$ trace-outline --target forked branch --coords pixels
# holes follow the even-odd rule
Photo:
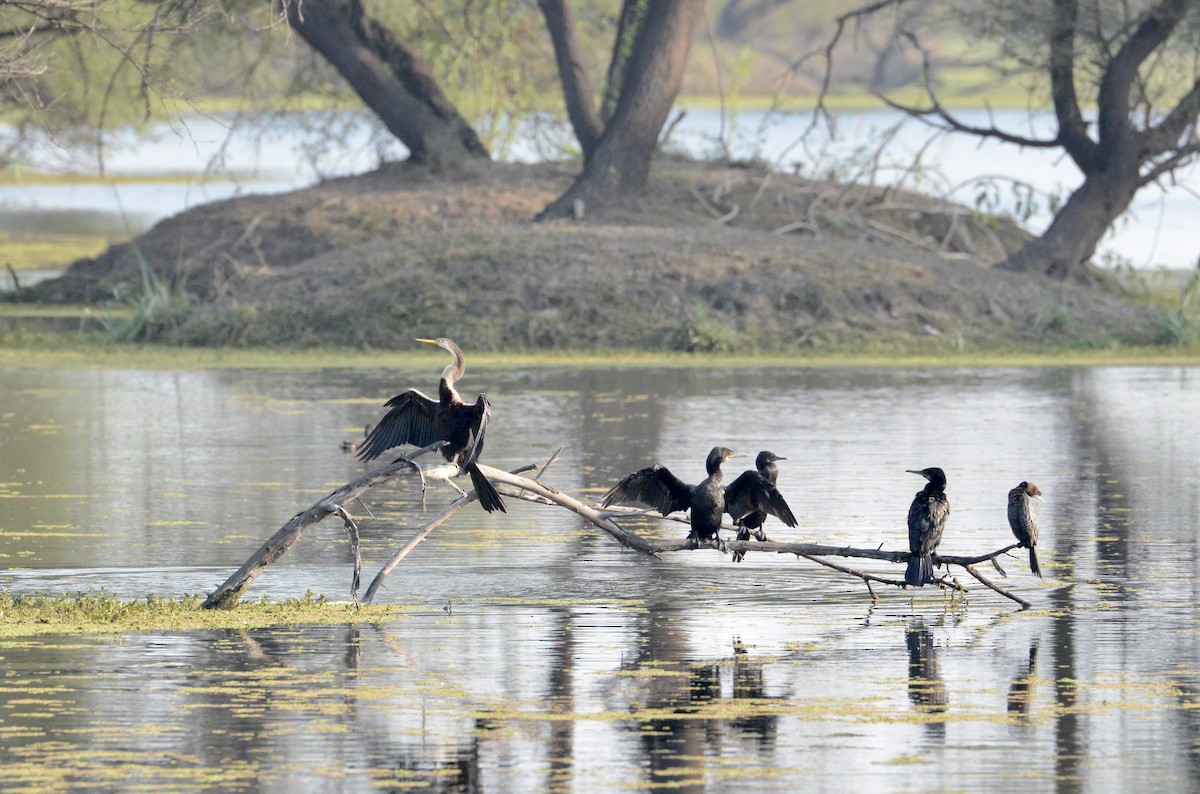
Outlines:
[[[622,527],[614,518],[644,516],[655,519],[687,523],[686,519],[628,507],[598,507],[584,502],[535,478],[522,477],[522,472],[547,468],[530,465],[511,473],[477,463],[479,469],[505,496],[533,503],[563,507],[591,522],[626,547],[650,555],[712,547],[724,552],[792,554],[862,580],[876,597],[871,582],[905,588],[905,582],[831,562],[827,557],[856,558],[898,563],[908,562],[909,552],[807,543],[789,543],[773,541],[712,541],[699,544],[685,537],[662,540],[645,537]],[[417,472],[412,456],[401,459],[343,486],[285,524],[250,559],[204,602],[203,608],[230,608],[264,569],[281,557],[306,529],[330,515],[339,515],[345,524],[356,562],[351,594],[356,602],[361,560],[358,553],[358,527],[343,507],[368,489],[402,475]],[[389,573],[435,529],[476,498],[474,490],[457,499],[426,524],[398,550],[373,579],[361,602],[371,603]],[[1005,554],[1019,545],[1012,544],[996,551],[974,556],[935,555],[936,564],[961,566],[985,586],[1027,608],[1031,604],[983,577],[973,566]],[[948,576],[934,582],[939,586],[966,593],[966,589]]]

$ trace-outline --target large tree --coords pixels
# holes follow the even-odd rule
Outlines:
[[[453,165],[475,159],[489,159],[489,154],[472,127],[443,93],[436,78],[423,58],[387,27],[367,13],[360,0],[279,0],[289,25],[338,71],[363,102],[408,149],[413,160],[436,167]]]
[[[1039,75],[1056,126],[1052,134],[1040,137],[991,125],[970,125],[938,100],[935,71],[926,57],[925,82],[928,100],[923,106],[887,100],[893,106],[944,130],[1004,141],[1022,147],[1062,150],[1079,168],[1083,179],[1057,211],[1046,231],[999,265],[1017,271],[1038,271],[1063,280],[1091,257],[1108,229],[1128,208],[1139,190],[1194,162],[1200,151],[1197,121],[1200,116],[1200,0],[993,0],[970,5],[969,14],[956,15],[955,21],[998,50],[992,63],[1010,82],[1022,76]],[[839,23],[909,4],[913,0],[880,0],[844,15]],[[920,49],[918,31],[904,26],[896,34]]]
[[[567,213],[581,201],[594,206],[644,189],[659,135],[678,92],[687,58],[703,9],[703,0],[624,0],[614,25],[614,42],[604,92],[597,92],[571,7],[566,0],[543,0],[540,5],[555,55],[568,114],[585,159],[584,171],[569,193],[546,209],[543,218]],[[369,13],[361,0],[278,0],[289,25],[331,64],[390,131],[408,147],[414,160],[442,167],[490,157],[471,126],[443,92],[432,70],[403,36]]]
[[[544,219],[569,215],[588,205],[603,205],[621,197],[643,192],[648,181],[650,165],[662,129],[679,90],[691,45],[704,9],[703,0],[627,0],[616,40],[609,76],[609,90],[617,89],[615,106],[602,134],[587,154],[583,171],[568,191],[544,210],[539,217]]]

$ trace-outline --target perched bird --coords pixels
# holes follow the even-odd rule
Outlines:
[[[919,587],[933,581],[933,565],[932,556],[941,540],[949,512],[949,503],[945,494],[946,476],[941,468],[932,467],[921,470],[905,470],[909,473],[921,475],[928,481],[923,489],[915,495],[908,512],[909,549],[911,554],[905,574],[905,580],[907,584]]]
[[[779,471],[775,461],[786,460],[765,449],[757,455],[755,465],[757,469],[744,471],[726,490],[726,511],[734,520],[737,527],[736,540],[748,541],[752,530],[757,540],[762,541],[767,537],[762,528],[768,514],[767,507],[773,507],[775,514],[789,527],[795,527],[797,522],[776,486]],[[741,562],[745,554],[734,552],[732,556],[734,562]]]
[[[344,452],[353,452],[358,450],[370,433],[371,426],[369,423],[364,426],[363,434],[363,438],[357,439],[343,440],[341,443],[341,447]]]
[[[484,510],[506,512],[505,503],[495,488],[478,469],[476,462],[483,448],[485,430],[490,412],[490,404],[484,394],[480,394],[473,405],[464,403],[454,386],[465,372],[465,359],[461,350],[454,342],[446,338],[415,340],[422,343],[433,344],[451,353],[453,360],[443,371],[439,386],[439,399],[435,401],[418,390],[410,389],[394,397],[385,404],[391,409],[380,421],[361,444],[356,456],[363,461],[372,460],[391,448],[406,444],[421,447],[444,441],[441,452],[452,467],[418,468],[427,476],[443,479],[461,493],[465,493],[448,478],[467,472]]]
[[[603,506],[627,503],[639,503],[656,509],[663,515],[690,509],[691,528],[688,537],[696,548],[700,541],[715,539],[719,542],[719,530],[726,507],[726,499],[721,464],[735,455],[726,447],[713,447],[706,459],[707,478],[697,485],[686,484],[659,463],[626,476],[606,493],[602,501]]]
[[[1007,513],[1011,529],[1018,542],[1029,549],[1029,555],[1031,572],[1036,576],[1042,577],[1036,553],[1036,546],[1038,538],[1038,520],[1032,509],[1032,498],[1045,502],[1037,486],[1024,480],[1016,487],[1009,491]]]

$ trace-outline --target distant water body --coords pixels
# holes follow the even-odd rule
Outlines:
[[[27,229],[29,212],[44,213],[60,223],[64,214],[94,219],[97,213],[110,215],[134,234],[189,207],[246,193],[274,193],[305,187],[322,179],[369,171],[382,162],[406,157],[406,148],[377,130],[367,114],[310,112],[291,115],[267,136],[249,126],[230,132],[231,117],[210,116],[154,129],[147,137],[115,134],[105,153],[104,171],[113,181],[0,186],[0,225],[9,214],[21,213]],[[1043,231],[1050,221],[1048,195],[1065,196],[1079,184],[1082,175],[1059,150],[1024,149],[962,135],[933,136],[931,129],[892,111],[840,112],[834,131],[814,123],[811,113],[742,112],[723,116],[718,110],[690,109],[672,131],[669,145],[692,155],[759,159],[785,171],[820,177],[832,172],[882,184],[903,180],[904,186],[974,205],[982,180],[992,180],[1000,212],[1017,212],[1016,183],[1032,186],[1040,197],[1028,224],[1033,231]],[[1194,268],[1200,251],[1193,220],[1200,215],[1200,172],[1194,167],[1181,171],[1171,187],[1148,186],[1102,244],[1100,251],[1138,268]],[[1046,139],[1052,119],[1019,111],[963,111],[963,121]],[[544,151],[533,134],[520,137],[497,157],[511,161],[536,161]],[[52,167],[65,161],[64,153],[47,150],[39,167]],[[313,133],[324,123],[335,125],[336,135]],[[887,139],[886,153],[875,159],[874,152]]]

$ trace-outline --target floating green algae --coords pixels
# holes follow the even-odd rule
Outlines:
[[[289,625],[330,625],[365,622],[381,622],[401,618],[406,612],[405,607],[368,605],[359,607],[347,602],[332,602],[310,593],[303,598],[272,601],[265,599],[240,605],[231,610],[201,610],[202,596],[186,595],[179,598],[166,598],[151,594],[139,600],[126,600],[104,591],[51,595],[43,594],[17,595],[0,590],[0,638],[53,634],[114,633],[194,629],[237,629]]]

